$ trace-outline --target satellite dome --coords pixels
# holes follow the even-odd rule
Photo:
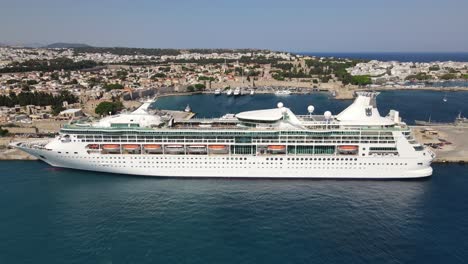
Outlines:
[[[327,120],[331,118],[332,114],[330,111],[325,111],[324,114],[325,119],[327,119]]]
[[[313,113],[314,109],[315,109],[313,105],[309,105],[307,108],[307,110],[309,113]]]
[[[278,102],[277,107],[280,108],[284,107],[284,104],[282,102]]]

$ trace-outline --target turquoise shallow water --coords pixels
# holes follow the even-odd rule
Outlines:
[[[460,165],[436,165],[433,177],[425,180],[407,181],[291,180],[164,179],[135,177],[51,168],[42,162],[19,161],[15,162],[0,162],[0,263],[465,263],[468,256],[468,172],[467,167]]]
[[[468,165],[434,165],[434,175],[429,179],[404,181],[296,180],[168,179],[137,177],[51,168],[42,162],[20,161],[2,161],[0,167],[0,263],[466,263],[468,256]],[[404,118],[422,118],[429,111],[434,119],[449,120],[461,109],[466,109],[467,93],[448,93],[449,104],[443,104],[441,93],[427,92],[388,92],[380,95],[379,104],[384,110],[393,107],[400,109]],[[155,105],[181,109],[188,103],[200,114],[218,116],[225,113],[275,106],[278,99],[271,95],[225,99],[212,96],[174,97],[159,100]],[[312,102],[320,112],[330,109],[334,112],[346,107],[351,101],[335,101],[323,93],[309,97],[285,97],[280,100],[297,112]]]

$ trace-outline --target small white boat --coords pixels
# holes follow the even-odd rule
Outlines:
[[[275,95],[278,96],[287,96],[291,94],[291,91],[287,90],[279,90],[275,92]]]
[[[448,100],[446,95],[444,95],[443,100],[443,102],[447,102]]]
[[[241,92],[239,87],[236,87],[233,94],[235,95],[233,96],[237,96],[240,95]]]
[[[226,95],[229,96],[231,96],[233,92],[230,88],[229,90],[226,91]]]
[[[220,90],[219,88],[215,90],[214,93],[216,95],[220,95],[221,93],[221,88]]]
[[[250,95],[254,95],[254,93],[255,93],[253,89],[251,90],[250,91]]]
[[[187,104],[186,108],[183,110],[186,112],[191,112],[191,107]]]

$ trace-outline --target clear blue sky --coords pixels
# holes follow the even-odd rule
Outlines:
[[[173,48],[264,48],[280,50],[299,51],[347,52],[354,51],[468,51],[468,0],[328,0],[324,1],[304,0],[233,0],[229,1],[219,0],[81,0],[0,0],[0,42],[44,43],[63,42],[75,42],[101,46],[113,46]]]

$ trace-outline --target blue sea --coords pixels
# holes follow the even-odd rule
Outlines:
[[[228,179],[183,179],[138,177],[53,168],[39,161],[2,161],[0,167],[0,263],[237,263],[466,263],[468,258],[468,166],[456,164],[435,164],[433,177],[420,180],[367,181],[361,180],[250,180]],[[466,99],[468,93],[448,93],[449,101],[457,107],[436,107],[442,97],[438,92],[384,92],[377,101],[385,110],[397,105],[408,118],[425,117],[428,108],[440,112],[438,118],[449,120]],[[216,116],[225,109],[233,112],[260,107],[275,106],[278,99],[258,95],[230,102],[227,98],[206,96],[170,97],[156,101],[156,107],[164,105],[179,109],[189,103],[195,111],[216,111]],[[315,104],[318,113],[330,108],[335,112],[347,106],[351,101],[337,101],[323,94],[303,98],[294,96],[283,98],[285,105],[303,113],[309,103]]]
[[[295,52],[298,54],[323,57],[331,57],[346,58],[361,59],[370,60],[389,61],[414,62],[426,62],[445,61],[449,61],[468,62],[468,52]]]
[[[279,97],[272,94],[259,94],[252,96],[249,95],[238,97],[222,95],[207,95],[199,94],[195,95],[162,97],[155,102],[152,107],[156,108],[176,110],[183,110],[188,103],[191,107],[193,112],[197,113],[197,117],[220,117],[227,113],[234,113],[251,110],[273,108],[280,102],[297,114],[308,114],[307,109],[307,105],[312,105],[316,108],[314,114],[322,115],[326,111],[330,111],[336,115],[352,103],[352,100],[336,100],[329,93],[321,92],[311,94],[305,95],[294,95]],[[410,90],[404,91],[397,90],[393,91],[384,91],[376,98],[381,115],[386,116],[391,109],[398,110],[403,120],[409,124],[414,124],[414,120],[429,120],[443,122],[452,122],[459,113],[468,115],[468,92],[453,92],[425,91]],[[447,102],[442,101],[445,95]]]

